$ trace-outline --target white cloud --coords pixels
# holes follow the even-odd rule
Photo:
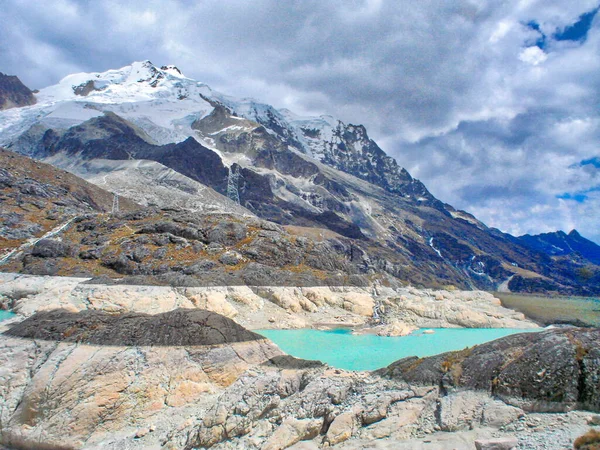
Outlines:
[[[547,54],[543,50],[536,46],[531,46],[523,49],[519,55],[519,59],[524,62],[535,66],[540,64],[547,60]]]

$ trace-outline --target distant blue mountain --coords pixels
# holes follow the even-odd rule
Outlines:
[[[542,252],[552,256],[562,256],[577,253],[594,264],[600,264],[600,246],[593,242],[581,236],[576,230],[573,230],[567,234],[562,231],[532,235],[528,234],[518,237],[519,241],[528,248]]]

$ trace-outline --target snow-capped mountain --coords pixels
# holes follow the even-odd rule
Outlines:
[[[67,76],[56,85],[41,90],[37,96],[38,105],[27,112],[16,113],[0,122],[0,132],[4,135],[0,145],[6,145],[5,139],[11,139],[22,132],[24,127],[40,120],[45,125],[56,127],[72,126],[110,111],[130,121],[144,130],[155,143],[164,144],[181,141],[192,136],[209,148],[220,149],[214,138],[215,132],[250,131],[260,124],[269,132],[276,135],[292,148],[321,162],[396,193],[422,201],[432,201],[432,197],[422,183],[415,180],[369,138],[363,126],[348,125],[330,116],[302,118],[287,110],[278,111],[271,106],[249,99],[238,100],[213,91],[206,85],[186,77],[174,65],[157,67],[147,60],[115,70],[99,73],[80,73]],[[230,118],[244,118],[252,122],[234,121],[224,129],[203,133],[194,133],[191,125],[214,111],[215,105],[224,105]]]
[[[304,117],[249,99],[236,99],[213,90],[207,85],[184,76],[175,66],[157,67],[148,61],[105,72],[72,74],[36,94],[37,104],[0,112],[0,146],[55,164],[97,183],[121,195],[128,194],[142,204],[174,204],[201,212],[203,202],[211,202],[210,210],[220,209],[250,214],[285,225],[325,229],[351,241],[349,255],[365,273],[375,276],[382,271],[402,279],[426,285],[454,285],[493,288],[512,279],[522,287],[537,277],[553,277],[556,290],[578,289],[571,274],[578,267],[554,267],[552,259],[520,244],[516,239],[489,228],[472,216],[439,201],[369,137],[365,126],[346,124],[330,116]],[[168,188],[179,191],[176,203]]]

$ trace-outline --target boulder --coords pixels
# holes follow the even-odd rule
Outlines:
[[[417,327],[400,322],[396,321],[394,322],[383,326],[377,333],[377,335],[382,336],[394,337],[395,336],[407,336],[412,332],[417,329]]]
[[[44,258],[52,258],[72,256],[73,251],[72,247],[69,244],[53,239],[40,239],[34,246],[32,250],[32,255],[37,257]]]
[[[329,428],[326,435],[325,440],[331,446],[338,444],[347,440],[351,437],[354,431],[355,423],[355,415],[351,412],[346,412],[339,415],[334,419]]]
[[[248,306],[252,310],[256,310],[261,309],[264,305],[264,300],[253,292],[249,287],[245,286],[236,286],[234,287],[229,287],[228,290],[227,298],[232,301],[238,303]]]
[[[247,237],[247,228],[244,224],[236,222],[221,222],[207,232],[207,238],[210,243],[214,242],[228,246],[233,245]]]
[[[226,298],[226,293],[223,291],[212,291],[199,288],[189,288],[184,291],[184,295],[190,300],[195,307],[214,312],[230,318],[235,317],[238,313],[237,309],[228,302]]]
[[[231,266],[234,266],[238,264],[243,261],[243,258],[241,254],[235,251],[227,251],[220,256],[219,261],[223,264]]]
[[[373,314],[374,301],[371,295],[364,293],[354,292],[350,292],[343,295],[343,308],[354,313],[364,316],[371,317]]]
[[[479,419],[481,416],[481,412],[485,403],[490,397],[485,393],[481,392],[464,391],[453,393],[441,398],[439,401],[438,413],[440,426],[443,431],[448,431],[452,432],[466,429],[470,429],[478,425]]]
[[[482,424],[488,426],[499,428],[517,420],[524,415],[524,410],[508,405],[501,401],[494,401],[485,405],[482,418]]]

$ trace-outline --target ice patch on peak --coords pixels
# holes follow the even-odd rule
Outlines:
[[[128,83],[138,82],[142,82],[155,79],[160,74],[160,70],[155,67],[150,61],[146,60],[141,62],[134,62],[131,64],[128,76],[125,82]]]

